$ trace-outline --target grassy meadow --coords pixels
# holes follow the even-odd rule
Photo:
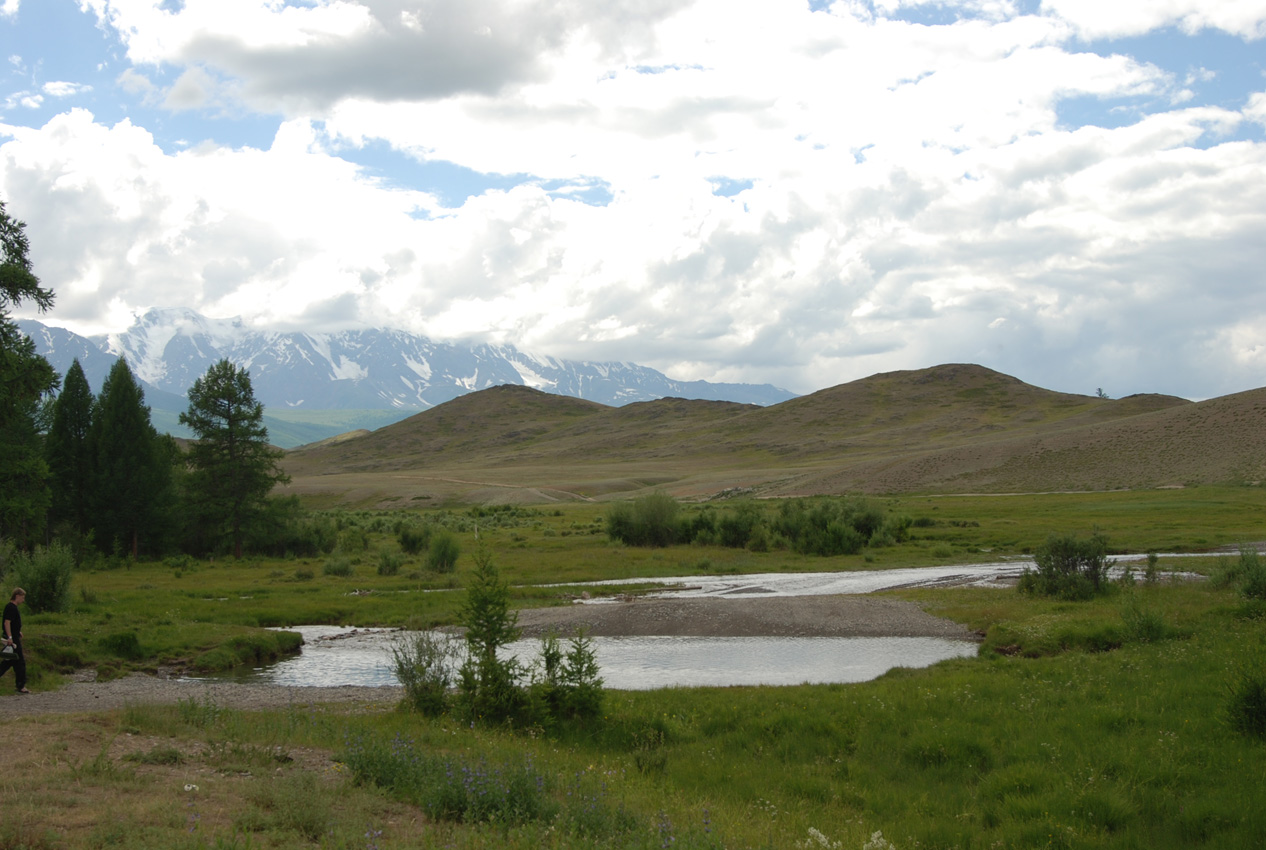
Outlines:
[[[1160,569],[1203,573],[1213,580],[1138,584],[1087,603],[1026,597],[1012,589],[957,588],[898,593],[985,634],[980,656],[849,685],[608,692],[601,721],[523,730],[475,727],[398,710],[238,711],[203,701],[74,716],[16,717],[5,724],[12,769],[0,781],[0,848],[395,848],[418,847],[819,848],[1257,848],[1266,832],[1266,741],[1236,730],[1233,695],[1266,665],[1266,610],[1220,579],[1234,556],[1212,554],[1160,560]],[[832,558],[698,546],[638,550],[607,541],[603,507],[429,510],[418,514],[452,530],[464,552],[454,573],[428,571],[424,556],[401,553],[394,528],[415,514],[364,511],[337,514],[341,548],[326,558],[136,562],[75,574],[69,614],[24,616],[33,689],[52,689],[74,668],[93,665],[105,677],[159,666],[211,671],[293,650],[287,636],[261,627],[316,623],[417,627],[454,622],[474,546],[488,545],[520,605],[559,604],[576,591],[533,585],[696,573],[861,569],[994,560],[1033,551],[1050,533],[1103,531],[1115,551],[1197,552],[1262,539],[1266,489],[1204,487],[1184,490],[1005,497],[909,497],[887,503],[921,522],[904,543]],[[385,554],[397,563],[394,576],[378,574]]]

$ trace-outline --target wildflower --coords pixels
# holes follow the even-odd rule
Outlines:
[[[802,842],[797,843],[797,847],[808,848],[820,847],[829,850],[840,850],[842,843],[838,841],[832,842],[825,834],[813,827],[808,827],[808,834],[809,837]],[[864,850],[871,850],[868,844]]]
[[[871,836],[869,841],[863,846],[862,850],[896,850],[895,845],[884,838],[881,830],[876,830]]]
[[[194,792],[198,791],[198,786],[195,784],[185,784],[183,789],[187,792]]]

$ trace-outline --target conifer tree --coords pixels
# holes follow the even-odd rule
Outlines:
[[[51,517],[54,524],[67,522],[80,537],[88,533],[93,466],[90,436],[94,398],[81,365],[76,357],[67,371],[62,390],[53,403],[51,422],[45,445],[45,453],[51,474]]]
[[[195,381],[188,394],[190,406],[178,419],[195,433],[197,441],[189,448],[188,461],[190,466],[189,489],[197,514],[228,538],[235,558],[241,558],[245,530],[264,513],[267,497],[274,485],[289,480],[277,464],[284,453],[268,444],[267,428],[262,423],[263,405],[255,399],[248,371],[223,359],[210,367],[205,375]]]
[[[144,393],[124,359],[120,359],[113,366],[104,384],[92,416],[91,441],[95,467],[93,478],[94,527],[97,532],[97,543],[106,550],[116,547],[137,556],[142,535],[156,539],[164,533],[160,523],[170,498],[171,464],[166,451],[150,421],[150,408],[144,404]]]
[[[36,353],[33,341],[21,333],[9,315],[9,307],[31,301],[42,312],[52,306],[53,292],[40,286],[28,256],[29,246],[24,223],[10,217],[0,200],[0,537],[14,538],[24,545],[34,542],[42,531],[49,501],[47,485],[48,470],[41,451],[36,420],[40,398],[57,387],[57,376],[49,363]]]

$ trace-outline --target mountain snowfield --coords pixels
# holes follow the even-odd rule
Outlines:
[[[284,332],[249,328],[238,318],[214,319],[185,308],[153,308],[142,315],[125,332],[87,338],[28,319],[18,323],[35,341],[37,348],[62,374],[77,356],[95,392],[116,358],[123,357],[146,388],[147,401],[155,410],[182,411],[187,390],[213,364],[224,357],[249,371],[256,396],[272,413],[328,411],[396,411],[400,416],[423,410],[467,393],[499,385],[516,384],[614,406],[672,396],[768,405],[794,398],[795,394],[770,385],[733,384],[672,380],[660,372],[634,363],[570,361],[523,352],[510,345],[466,345],[436,341],[405,331],[375,328],[324,333]]]

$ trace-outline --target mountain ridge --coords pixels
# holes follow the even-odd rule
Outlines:
[[[63,374],[73,358],[78,356],[95,392],[118,357],[125,357],[142,384],[159,428],[186,437],[174,420],[187,405],[183,395],[211,364],[224,357],[250,372],[256,396],[278,418],[280,411],[394,411],[397,419],[481,389],[513,383],[615,406],[669,396],[686,396],[770,405],[796,396],[772,385],[676,381],[653,369],[628,362],[570,361],[521,351],[511,345],[441,343],[402,330],[375,328],[318,333],[251,329],[239,319],[211,319],[185,307],[147,310],[124,332],[88,338],[32,320],[20,320],[19,327],[36,341],[36,348]],[[338,435],[315,415],[304,421],[269,419],[269,431],[278,445],[289,447]],[[343,431],[383,426],[383,416],[367,414],[344,424]],[[279,433],[295,433],[295,439],[275,439]]]

